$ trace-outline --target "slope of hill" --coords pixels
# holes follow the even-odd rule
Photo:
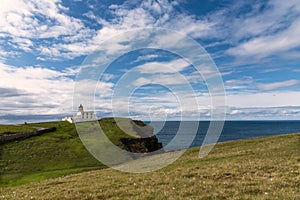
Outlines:
[[[18,185],[42,180],[90,170],[95,169],[107,168],[98,161],[86,150],[76,132],[75,125],[67,122],[58,121],[60,122],[50,122],[30,124],[20,126],[8,125],[4,125],[0,127],[4,127],[2,133],[8,132],[8,130],[15,133],[32,130],[32,127],[41,127],[43,128],[56,127],[56,131],[28,138],[0,144],[0,187]],[[130,147],[120,141],[124,139],[134,139],[142,133],[136,131],[135,123],[130,119],[120,118],[116,119],[106,118],[99,121],[100,125],[109,139],[115,144],[121,148],[130,150]],[[116,121],[120,121],[126,129],[125,131],[131,135],[128,135],[116,125]],[[148,151],[143,145],[140,150]],[[141,122],[135,122],[141,125],[146,126]],[[158,143],[154,140],[153,144]],[[162,147],[158,145],[157,148]],[[86,125],[90,126],[87,122]]]
[[[226,142],[217,144],[211,153],[203,159],[198,159],[198,148],[194,148],[187,151],[184,156],[171,165],[163,169],[154,172],[142,174],[133,174],[121,172],[111,169],[97,170],[44,181],[20,186],[0,189],[1,194],[3,199],[121,199],[299,199],[300,177],[299,165],[300,161],[300,134],[285,135],[236,141]],[[156,155],[158,159],[161,156]]]
[[[27,132],[35,131],[36,129],[24,124],[25,125],[0,125],[0,136],[2,136],[14,134],[18,133]]]

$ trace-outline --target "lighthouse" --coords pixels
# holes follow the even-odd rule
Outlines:
[[[97,118],[94,113],[93,111],[84,111],[83,105],[81,103],[78,108],[78,110],[76,114],[73,118],[73,121],[76,122],[92,121],[97,120]]]
[[[70,117],[66,117],[61,120],[65,121],[69,121],[71,123],[82,122],[93,121],[98,120],[98,119],[94,113],[93,111],[84,111],[83,105],[81,103],[78,108],[78,110],[75,115],[71,118]]]
[[[84,112],[83,107],[83,105],[81,103],[80,106],[78,108],[78,112]]]

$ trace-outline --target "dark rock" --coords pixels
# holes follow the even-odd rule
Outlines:
[[[153,136],[146,138],[122,138],[121,141],[125,147],[126,150],[135,153],[146,153],[153,152],[158,150],[162,150],[162,143],[158,142],[158,140],[154,134]]]

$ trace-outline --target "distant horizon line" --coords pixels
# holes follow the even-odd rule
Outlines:
[[[159,122],[232,122],[276,122],[280,121],[281,122],[295,122],[300,121],[300,119],[228,119],[222,120],[218,119],[214,120],[209,119],[193,120],[164,120],[166,121],[154,120],[152,121],[139,119],[130,117],[120,117],[123,118],[130,118],[133,120],[138,120],[142,121],[146,123]],[[60,119],[35,119],[27,119],[29,120],[23,119],[10,119],[12,120],[6,119],[7,120],[3,119],[2,121],[0,116],[0,124],[4,125],[7,124],[15,124],[34,123],[52,122],[63,121]],[[108,116],[108,117],[97,118],[100,120],[104,118],[119,118],[117,117]]]

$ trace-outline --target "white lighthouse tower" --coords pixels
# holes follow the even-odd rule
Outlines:
[[[74,117],[66,117],[61,120],[65,121],[69,121],[71,123],[79,122],[94,121],[98,119],[94,113],[93,111],[84,111],[83,106],[81,103],[79,107],[78,106],[78,111],[76,113]]]
[[[93,111],[84,111],[83,106],[81,103],[80,106],[79,105],[78,110],[76,114],[73,118],[73,121],[76,122],[92,121],[97,120],[97,118],[94,113]]]

